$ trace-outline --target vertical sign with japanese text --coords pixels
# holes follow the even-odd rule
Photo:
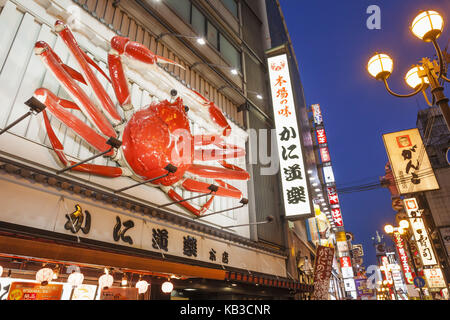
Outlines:
[[[400,194],[419,192],[423,191],[439,189],[439,187],[419,132],[417,128],[401,131],[382,135],[383,139],[397,187]]]
[[[286,53],[280,55],[268,58],[268,65],[275,124],[276,128],[278,148],[280,163],[280,172],[282,183],[285,211],[286,217],[292,217],[312,214],[312,210],[308,192],[303,155],[300,140],[300,133],[297,122],[296,109],[294,102],[293,91],[291,83],[289,67]]]
[[[408,256],[406,252],[405,244],[400,234],[401,233],[399,233],[395,231],[393,235],[394,235],[394,241],[396,246],[404,276],[407,284],[413,284],[413,280],[414,278],[413,273],[411,269]]]
[[[413,231],[415,240],[424,266],[430,266],[437,265],[436,257],[435,257],[429,235],[425,227],[422,216],[421,212],[423,212],[419,208],[416,198],[410,198],[408,199],[404,199],[404,203],[409,219],[410,224]]]
[[[314,288],[313,299],[318,300],[328,300],[328,293],[330,284],[330,280],[333,263],[334,253],[334,248],[332,247],[318,246],[316,254],[316,258],[314,272]]]

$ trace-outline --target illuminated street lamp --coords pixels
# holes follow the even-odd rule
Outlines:
[[[387,81],[393,70],[393,61],[387,54],[381,53],[376,53],[368,60],[367,70],[375,79],[383,81],[386,89],[392,95],[403,98],[410,97],[422,92],[428,105],[431,106],[435,104],[439,106],[450,132],[450,109],[448,104],[449,100],[444,94],[444,82],[450,82],[447,76],[447,63],[448,57],[444,55],[437,42],[437,38],[441,35],[444,25],[443,17],[437,11],[421,11],[413,21],[410,28],[411,32],[417,37],[425,42],[431,42],[435,48],[438,58],[438,62],[423,57],[419,65],[413,65],[411,69],[405,74],[405,82],[415,91],[408,94],[398,94],[392,91],[389,87]],[[425,91],[429,86],[431,89],[432,101],[430,102]]]

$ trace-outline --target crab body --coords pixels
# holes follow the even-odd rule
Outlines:
[[[38,41],[35,45],[35,51],[47,68],[55,77],[72,100],[67,100],[59,97],[46,88],[37,88],[33,96],[47,106],[42,113],[44,122],[52,148],[64,166],[71,166],[72,170],[109,177],[128,176],[135,180],[147,182],[159,187],[174,201],[195,215],[202,215],[210,206],[215,196],[222,196],[240,199],[243,195],[239,190],[220,179],[248,180],[249,176],[245,170],[227,162],[226,159],[243,157],[246,150],[225,142],[225,138],[230,134],[231,127],[218,107],[199,93],[187,88],[183,93],[193,105],[189,106],[184,105],[182,97],[171,94],[172,99],[154,102],[145,108],[135,109],[131,101],[131,96],[122,58],[142,70],[150,70],[163,73],[155,62],[173,64],[181,68],[176,62],[156,55],[143,45],[123,37],[116,36],[112,38],[108,61],[109,77],[78,45],[70,29],[60,21],[56,21],[55,30],[61,37],[75,60],[80,72],[65,64],[46,42]],[[86,163],[74,166],[75,162],[68,159],[64,152],[64,148],[50,124],[47,111],[71,129],[91,146],[116,162],[119,166],[115,167]],[[199,118],[210,122],[215,131],[205,135],[192,135],[188,110],[198,114]],[[185,200],[175,191],[175,187],[208,195],[209,199],[199,208]],[[123,118],[93,70],[98,72],[111,83],[120,108],[123,112]],[[119,147],[111,148],[108,142],[112,138],[122,140]],[[87,117],[88,123],[81,121],[75,113],[67,109],[77,110]],[[191,178],[193,175],[214,180],[214,185]],[[199,164],[203,161],[216,161],[221,167]],[[92,90],[94,99],[90,98],[82,86],[87,86]]]

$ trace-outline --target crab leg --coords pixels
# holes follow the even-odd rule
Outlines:
[[[43,112],[44,122],[48,135],[50,141],[53,149],[64,166],[72,166],[76,162],[68,160],[66,156],[63,151],[63,146],[58,138],[54,132],[47,115],[45,109]],[[113,167],[100,165],[90,164],[82,164],[78,166],[71,169],[73,170],[88,173],[98,174],[99,175],[109,177],[118,177],[123,175],[122,169],[118,167]]]
[[[198,92],[194,90],[191,91],[195,93],[195,94],[203,100],[203,105],[208,107],[209,114],[211,119],[218,125],[223,129],[222,135],[224,136],[228,136],[231,132],[231,127],[222,112],[219,107],[217,107],[214,103],[210,101]]]
[[[125,74],[120,56],[118,54],[110,53],[108,56],[108,66],[112,81],[112,85],[117,99],[120,105],[124,111],[132,110],[133,108],[131,101],[131,96],[129,88],[127,79]]]
[[[116,36],[111,39],[111,48],[119,55],[124,54],[143,63],[147,64],[152,65],[156,63],[161,63],[172,64],[184,69],[184,67],[172,60],[159,56],[155,54],[146,47],[138,42],[130,41],[130,39],[125,37]]]
[[[116,133],[109,122],[105,117],[92,102],[85,92],[81,88],[63,66],[58,56],[52,51],[47,43],[39,41],[35,45],[35,53],[40,56],[44,64],[66,90],[82,111],[85,116],[96,126],[96,128],[106,136],[111,137],[116,137]],[[45,92],[42,91],[37,94],[43,96],[45,101]]]
[[[171,189],[168,192],[168,196],[175,202],[177,202],[188,210],[192,213],[197,216],[199,216],[209,209],[214,199],[214,195],[210,197],[206,203],[199,209],[196,208],[187,201],[179,202],[183,200],[184,200],[182,196],[178,194],[175,190]]]
[[[44,104],[51,113],[62,122],[67,126],[73,130],[82,138],[88,143],[96,149],[102,152],[107,150],[111,147],[105,143],[108,140],[96,132],[77,117],[68,111],[63,107],[60,99],[50,91],[44,88],[39,88],[34,92],[34,97]],[[107,155],[112,155],[112,152]]]
[[[236,198],[240,199],[242,195],[241,191],[229,184],[228,184],[221,180],[216,179],[217,184],[219,185],[218,189],[213,194],[208,201],[199,208],[199,209],[195,207],[187,201],[182,201],[184,200],[182,196],[178,194],[175,190],[171,189],[168,192],[169,197],[175,202],[177,202],[188,210],[195,215],[199,216],[209,209],[213,201],[215,196],[220,196]],[[205,194],[210,194],[211,190],[207,187],[211,186],[207,183],[202,182],[187,178],[182,184],[182,187],[188,191],[197,192]]]
[[[217,160],[222,160],[230,158],[236,158],[240,157],[245,156],[245,149],[241,148],[237,146],[223,143],[214,144],[221,149],[198,149],[194,150],[194,159],[202,161]]]
[[[210,184],[192,179],[188,178],[183,181],[182,186],[185,189],[189,191],[202,193],[207,194],[212,191],[208,188]],[[242,195],[241,191],[233,187],[228,184],[221,183],[218,184],[222,185],[214,192],[214,195],[219,196],[229,197],[241,199]],[[219,179],[215,181],[220,181]]]
[[[108,77],[101,70],[87,55],[79,46],[70,30],[62,21],[58,20],[55,24],[55,28],[65,43],[77,62],[86,81],[92,89],[104,112],[110,121],[115,125],[119,124],[122,120],[111,99],[91,68],[90,65],[94,66],[97,70],[101,71],[104,76],[110,81]]]
[[[190,168],[187,171],[198,176],[206,178],[216,178],[236,180],[248,180],[249,176],[248,172],[234,165],[233,168],[221,168],[213,166],[204,165],[196,164],[192,164]]]

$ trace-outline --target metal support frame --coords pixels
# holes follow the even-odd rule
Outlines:
[[[215,192],[217,192],[218,188],[218,186],[212,184],[207,188],[211,191],[209,193],[203,194],[198,195],[193,197],[188,198],[173,202],[158,206],[158,208],[160,208],[168,206],[173,204],[177,204],[183,202],[195,199],[213,194]]]
[[[242,208],[243,207],[248,204],[248,199],[246,198],[242,198],[240,202],[238,202],[242,204],[239,206],[233,207],[231,208],[218,211],[203,215],[194,217],[193,219],[197,219],[204,218],[208,216],[214,215],[219,213],[223,213],[224,212],[233,210]]]
[[[29,116],[33,114],[37,114],[43,111],[46,107],[46,106],[37,99],[33,97],[28,100],[24,103],[31,109],[29,111],[8,125],[0,131],[0,135],[4,133],[25,119]]]
[[[110,137],[107,141],[106,143],[111,146],[111,148],[96,155],[94,155],[86,159],[74,164],[70,166],[57,171],[56,174],[58,174],[58,175],[76,167],[85,163],[89,161],[93,160],[110,152],[115,148],[117,149],[122,145],[121,141],[113,137]]]
[[[164,168],[167,172],[167,173],[158,177],[153,178],[140,182],[136,184],[119,189],[113,192],[115,193],[119,193],[132,188],[160,179],[166,177],[171,173],[175,173],[177,171],[177,167],[171,164],[169,164]]]
[[[222,227],[220,228],[224,229],[228,229],[231,228],[244,226],[253,225],[265,224],[270,223],[274,221],[274,217],[272,216],[268,216],[265,221],[258,222],[245,224],[237,225],[233,225]]]

